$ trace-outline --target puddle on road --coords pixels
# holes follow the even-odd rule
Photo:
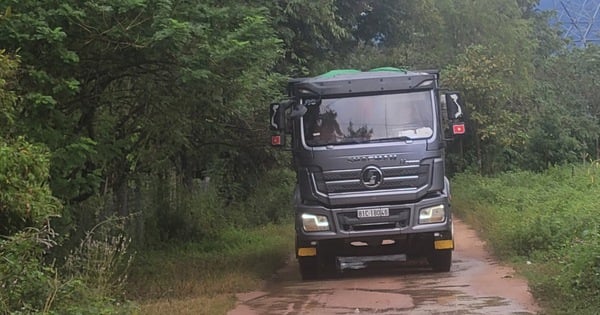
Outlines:
[[[408,290],[403,293],[396,293],[356,290],[352,291],[346,290],[325,290],[318,292],[299,290],[294,293],[291,287],[290,290],[273,295],[263,297],[245,303],[255,310],[261,310],[256,314],[392,314],[500,314],[531,314],[514,307],[505,299],[498,297],[475,297],[463,294],[459,291],[441,290]]]
[[[466,283],[478,273],[477,262],[461,261],[454,262],[453,272],[447,273],[433,273],[427,268],[385,268],[367,269],[345,273],[340,278],[315,281],[300,281],[299,276],[293,266],[288,270],[281,273],[278,280],[271,283],[264,293],[239,297],[243,304],[256,312],[248,312],[246,307],[244,312],[231,311],[229,315],[270,314],[413,314],[419,315],[442,314],[532,314],[513,301],[501,296],[478,294],[473,288],[473,283]]]

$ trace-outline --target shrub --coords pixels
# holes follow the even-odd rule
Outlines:
[[[133,306],[124,301],[124,275],[131,258],[126,252],[128,241],[120,235],[109,236],[112,232],[91,231],[78,248],[73,251],[64,267],[60,268],[45,261],[45,254],[55,246],[56,235],[47,223],[42,229],[28,228],[11,236],[0,240],[0,288],[0,314],[114,314],[130,312]]]
[[[24,138],[18,138],[14,140],[4,141],[0,137],[0,223],[0,235],[11,235],[29,226],[40,227],[48,217],[58,215],[60,208],[60,202],[53,197],[46,182],[49,174],[48,159],[48,154],[44,147],[28,143]]]
[[[0,141],[0,310],[0,314],[98,314],[117,313],[128,308],[123,308],[122,292],[119,292],[120,280],[114,276],[120,265],[128,242],[121,238],[107,238],[101,239],[91,238],[99,231],[91,231],[85,241],[70,257],[68,266],[86,267],[84,272],[76,271],[76,268],[58,268],[53,261],[46,261],[57,244],[57,235],[51,227],[52,218],[57,216],[61,207],[59,201],[53,197],[47,183],[48,175],[48,156],[44,148],[27,142],[22,137],[11,141]]]
[[[598,163],[583,165],[555,167],[543,173],[519,172],[507,173],[492,177],[483,177],[472,174],[460,174],[453,179],[453,204],[457,212],[469,221],[483,227],[482,232],[496,254],[511,260],[531,262],[535,267],[524,269],[525,274],[529,277],[534,294],[543,301],[547,302],[552,312],[564,313],[592,314],[600,308],[600,298],[597,294],[600,290],[600,219],[597,215],[597,206],[600,202],[600,184],[598,177],[600,170]]]
[[[262,177],[250,196],[245,200],[232,205],[228,217],[231,224],[239,226],[252,226],[263,225],[267,223],[280,223],[293,217],[292,206],[292,200],[295,181],[295,175],[291,170],[282,168],[271,170]]]
[[[43,229],[29,228],[0,240],[0,285],[0,314],[5,314],[17,312],[26,313],[46,312],[51,308],[55,293],[53,289],[54,280],[57,275],[56,270],[53,266],[41,263],[44,249],[54,246],[52,230],[46,225]]]
[[[122,297],[124,293],[124,285],[126,280],[127,270],[132,260],[133,256],[127,252],[131,239],[124,235],[123,226],[123,219],[115,218],[110,218],[97,225],[91,230],[86,233],[86,237],[81,241],[79,246],[73,250],[67,258],[65,263],[62,269],[65,274],[81,282],[82,286],[87,288],[93,295],[91,296],[117,298]]]

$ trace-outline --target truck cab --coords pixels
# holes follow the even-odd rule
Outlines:
[[[296,239],[296,254],[303,279],[312,279],[331,272],[362,268],[375,261],[401,261],[424,257],[435,271],[450,271],[454,246],[449,182],[445,175],[444,152],[448,139],[446,134],[464,133],[460,96],[457,92],[440,93],[438,71],[411,71],[394,68],[381,68],[368,71],[348,70],[335,70],[316,77],[291,79],[288,85],[288,100],[271,104],[272,144],[287,147],[291,150],[297,178],[294,200]]]

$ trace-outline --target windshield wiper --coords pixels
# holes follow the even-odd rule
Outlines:
[[[338,142],[330,142],[322,144],[320,145],[333,145],[354,144],[359,144],[370,143],[383,142],[406,141],[411,141],[416,139],[406,136],[399,136],[397,137],[379,138],[375,139],[357,138],[345,138],[342,140]]]
[[[413,138],[406,136],[400,136],[396,137],[380,138],[369,140],[366,142],[384,142],[403,141],[409,141],[414,140]]]
[[[404,141],[409,141],[414,140],[413,138],[406,136],[398,136],[400,137],[379,138],[375,139],[357,138],[346,138],[339,142],[333,143],[330,144],[361,144],[365,143],[382,142]]]

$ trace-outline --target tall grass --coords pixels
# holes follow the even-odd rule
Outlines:
[[[500,257],[511,260],[522,266],[523,273],[529,278],[532,291],[541,302],[546,305],[550,314],[596,314],[600,307],[600,226],[598,211],[600,203],[600,164],[593,163],[584,165],[556,167],[543,173],[521,172],[512,172],[493,177],[483,177],[472,174],[459,174],[453,180],[453,204],[457,214],[479,227],[494,251]]]
[[[291,202],[295,177],[293,172],[285,169],[276,169],[265,174],[254,188],[251,194],[243,200],[226,203],[212,186],[197,194],[185,192],[177,197],[175,206],[155,212],[163,216],[150,216],[156,223],[146,226],[147,231],[155,231],[171,237],[161,237],[149,249],[139,250],[130,272],[127,290],[129,299],[135,300],[140,306],[140,314],[225,314],[235,301],[234,293],[259,289],[263,280],[271,276],[293,253],[294,240],[293,213]]]
[[[127,250],[128,242],[116,228],[113,221],[105,221],[102,227],[88,232],[86,237],[69,255],[65,264],[58,266],[58,262],[44,260],[47,253],[56,243],[57,235],[47,223],[42,229],[30,228],[6,238],[0,238],[0,314],[130,314],[135,307],[124,299],[123,278],[130,256]]]
[[[141,314],[159,314],[163,313],[176,314],[215,314],[224,313],[233,303],[235,293],[259,289],[263,280],[267,278],[284,263],[293,251],[294,230],[291,223],[271,225],[250,229],[227,229],[217,238],[209,241],[179,244],[138,254],[130,274],[128,289],[129,298],[136,300],[141,306]],[[189,305],[183,309],[178,305],[190,304],[199,304],[195,306]]]

